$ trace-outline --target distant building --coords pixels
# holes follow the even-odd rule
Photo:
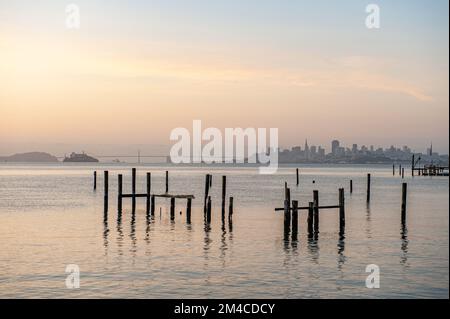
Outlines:
[[[318,157],[322,159],[323,158],[325,157],[325,149],[320,146],[318,148]]]
[[[335,156],[337,156],[339,152],[340,144],[341,143],[337,140],[333,140],[331,146],[331,153]]]

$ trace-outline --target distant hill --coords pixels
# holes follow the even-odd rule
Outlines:
[[[48,162],[58,162],[58,159],[54,156],[50,154],[43,152],[27,152],[29,153],[25,153],[15,154],[10,156],[6,156],[0,157],[0,162],[43,162],[47,163]]]

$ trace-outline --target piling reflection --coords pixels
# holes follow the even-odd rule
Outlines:
[[[224,221],[224,219],[222,219],[221,235],[220,246],[220,253],[219,257],[222,263],[222,267],[224,267],[225,269],[226,263],[226,252],[228,248],[228,243],[227,245],[226,237],[227,233],[226,228]]]
[[[370,205],[368,202],[366,205],[366,226],[365,230],[367,238],[370,239],[372,238],[371,221],[371,210]]]
[[[408,246],[409,242],[408,235],[408,231],[407,227],[405,223],[402,223],[401,230],[401,242],[402,240],[401,247],[402,253],[401,257],[400,262],[403,266],[408,266]]]
[[[107,254],[108,242],[109,227],[108,226],[108,218],[107,214],[104,215],[103,224],[103,245],[105,248],[105,254]]]
[[[210,236],[211,227],[209,223],[205,221],[204,226],[204,242],[203,249],[205,262],[205,266],[209,266],[207,265],[207,261],[209,258],[209,253],[211,241]]]
[[[340,228],[338,243],[337,245],[338,249],[338,270],[341,271],[344,264],[346,260],[346,257],[344,253],[345,249],[345,227]]]
[[[123,255],[122,246],[123,248],[123,239],[124,237],[122,227],[122,214],[123,213],[119,212],[117,218],[117,235],[116,239],[118,250],[118,254],[119,256]]]
[[[130,233],[131,247],[131,251],[133,255],[133,261],[137,250],[137,246],[136,229],[136,216],[135,212],[132,212],[131,216],[130,225]]]
[[[317,264],[319,263],[319,250],[318,239],[316,239],[316,235],[314,234],[308,234],[308,243],[307,245],[308,251],[312,261]]]

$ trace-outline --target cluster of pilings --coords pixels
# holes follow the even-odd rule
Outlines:
[[[210,223],[211,219],[212,199],[210,194],[210,190],[212,186],[212,174],[206,174],[205,179],[204,203],[203,207],[204,213],[204,218],[206,223]],[[221,214],[222,222],[226,221],[225,220],[226,214],[226,195],[227,177],[222,175],[222,181],[221,204]],[[230,223],[232,222],[233,210],[233,205],[234,201],[233,197],[229,197],[228,215],[228,219]]]
[[[288,239],[290,231],[292,234],[292,238],[296,240],[298,232],[298,212],[302,210],[308,211],[307,226],[309,237],[317,238],[319,231],[319,211],[325,209],[339,209],[339,234],[342,235],[345,233],[345,193],[344,188],[339,188],[338,193],[338,205],[320,206],[319,201],[319,190],[313,190],[313,200],[307,204],[309,206],[300,207],[298,201],[294,200],[291,201],[291,193],[286,181],[285,183],[285,191],[284,208],[275,208],[275,211],[284,211],[284,229],[285,239]],[[401,220],[403,226],[406,222],[407,183],[403,182],[402,187],[401,210]],[[371,199],[371,174],[367,174],[366,202],[369,206]],[[299,171],[297,167],[296,172],[296,177],[297,187],[299,184]],[[353,180],[350,180],[350,194],[353,194]],[[404,168],[400,170],[404,173]]]
[[[156,194],[151,192],[151,172],[146,173],[146,193],[136,193],[136,168],[132,168],[131,193],[124,193],[123,188],[123,175],[118,173],[118,179],[117,210],[120,215],[122,212],[122,206],[123,199],[131,198],[132,206],[132,212],[134,213],[136,209],[136,198],[146,198],[146,212],[147,216],[155,216],[156,198],[170,198],[170,218],[173,222],[175,219],[175,215],[176,199],[186,199],[186,222],[191,224],[192,200],[195,198],[194,195],[172,194],[169,193],[169,172],[165,170],[165,193],[161,194]],[[204,205],[204,212],[205,222],[210,223],[211,221],[212,199],[209,193],[210,189],[212,186],[212,174],[206,174]],[[109,172],[104,170],[104,210],[106,216],[109,208]],[[222,221],[225,221],[226,209],[226,176],[222,176]],[[229,200],[228,215],[228,219],[231,224],[232,221],[234,200],[231,196]],[[94,171],[94,192],[97,188],[97,171]]]
[[[405,177],[405,168],[400,164],[399,163],[398,170],[398,176],[400,176],[403,180]],[[396,166],[394,162],[392,169],[393,176],[396,176]],[[414,176],[414,168],[412,171],[412,176]]]
[[[339,233],[345,233],[345,201],[344,188],[339,188],[338,205],[320,206],[319,201],[319,190],[313,190],[313,200],[307,204],[309,206],[300,207],[297,200],[291,200],[291,195],[290,188],[287,187],[287,183],[285,183],[285,193],[284,208],[276,208],[275,211],[284,211],[284,230],[285,240],[287,240],[291,232],[292,236],[292,240],[296,240],[298,235],[298,213],[303,210],[308,212],[307,223],[308,237],[317,238],[319,233],[319,211],[325,209],[339,209]]]

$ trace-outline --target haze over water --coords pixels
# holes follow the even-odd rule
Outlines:
[[[194,194],[192,224],[186,225],[185,200],[177,200],[175,223],[170,221],[167,201],[157,198],[154,218],[146,219],[144,199],[138,199],[137,211],[132,215],[130,201],[124,198],[124,210],[119,220],[117,212],[117,174],[124,173],[124,192],[131,192],[131,165],[0,165],[0,297],[56,297],[195,298],[386,298],[448,298],[449,284],[448,177],[410,177],[408,169],[405,180],[392,175],[392,166],[359,165],[345,166],[301,165],[300,186],[295,187],[295,166],[282,166],[276,175],[259,175],[257,169],[248,167],[190,167],[138,166],[138,192],[145,192],[145,172],[152,172],[152,193],[164,193],[164,170],[170,169],[170,193]],[[338,237],[338,210],[322,210],[320,214],[320,233],[317,241],[308,240],[305,211],[300,212],[298,241],[284,240],[283,227],[283,214],[274,212],[274,207],[282,207],[285,180],[291,188],[291,197],[304,206],[312,199],[312,189],[319,189],[321,205],[335,205],[338,201],[338,188],[344,187],[346,200],[346,238]],[[227,175],[227,196],[234,196],[234,214],[232,228],[227,221],[221,225],[221,175]],[[205,228],[202,208],[205,176],[208,172],[213,174],[212,191],[213,208],[211,226]],[[67,289],[65,268],[69,263],[80,266],[81,289]],[[367,289],[365,267],[373,263],[380,267],[380,289]],[[407,227],[402,227],[400,218],[401,184],[408,182]],[[109,170],[110,180],[109,211],[105,220],[103,209],[103,173],[105,169]],[[366,173],[372,173],[371,204],[366,206]],[[97,192],[92,190],[93,170],[98,170]],[[349,179],[353,181],[354,193],[349,195]]]

